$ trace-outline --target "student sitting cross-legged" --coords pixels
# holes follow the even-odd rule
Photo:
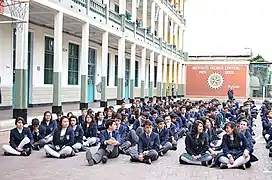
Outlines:
[[[82,123],[82,127],[84,132],[83,141],[83,145],[85,146],[89,146],[96,145],[98,143],[99,139],[97,137],[97,126],[96,122],[94,118],[91,114],[87,114],[85,117],[85,121]]]
[[[43,120],[41,122],[40,126],[43,126],[46,130],[45,138],[40,142],[41,147],[45,145],[46,144],[51,143],[53,139],[53,134],[55,130],[58,126],[57,121],[52,119],[52,113],[50,111],[46,111],[44,114]]]
[[[143,122],[143,124],[144,132],[139,135],[138,150],[139,151],[135,153],[131,153],[131,159],[129,159],[133,162],[142,162],[147,164],[151,164],[151,161],[154,161],[158,159],[158,152],[160,148],[160,141],[158,133],[152,132],[153,126],[151,121],[149,120],[147,120]]]
[[[12,129],[10,132],[10,134],[9,145],[3,145],[4,154],[7,155],[14,155],[29,156],[31,153],[31,149],[33,138],[29,128],[24,127],[24,120],[22,117],[18,117],[15,121],[16,128]]]
[[[83,135],[84,133],[82,128],[79,124],[79,122],[76,116],[71,116],[70,119],[70,126],[74,131],[74,136],[75,134],[74,141],[74,145],[72,147],[76,153],[80,151],[86,150],[85,149],[83,145]]]
[[[43,126],[40,126],[39,120],[36,118],[35,117],[32,121],[32,123],[29,127],[30,130],[32,134],[34,142],[33,143],[33,150],[41,150],[39,149],[43,147],[43,139],[45,138],[46,130]]]
[[[179,159],[180,164],[191,164],[207,166],[210,162],[212,159],[212,157],[209,151],[209,147],[208,140],[206,133],[204,132],[204,128],[203,124],[200,120],[196,120],[193,125],[192,128],[191,132],[186,135],[185,142],[185,148],[187,152],[182,154]]]
[[[119,153],[119,149],[118,147],[120,144],[120,137],[119,133],[115,131],[116,129],[116,123],[114,119],[108,119],[106,123],[106,130],[101,131],[100,138],[100,146],[97,152],[93,155],[89,149],[86,153],[86,158],[88,162],[89,166],[92,166],[101,162],[101,160],[103,164],[107,162],[108,158],[114,158],[118,157]]]
[[[157,127],[154,128],[153,132],[157,133],[158,135],[159,133],[160,142],[160,146],[159,155],[162,156],[168,152],[168,151],[172,149],[172,144],[168,141],[169,139],[169,129],[165,127],[165,123],[163,118],[159,117],[156,120]]]
[[[60,127],[55,130],[53,136],[53,144],[48,144],[44,146],[44,149],[47,156],[50,157],[50,156],[58,158],[64,158],[75,155],[74,154],[74,150],[73,152],[72,146],[74,143],[74,130],[71,128],[69,128],[69,122],[68,117],[64,116],[60,119]]]
[[[171,117],[169,115],[165,115],[164,118],[165,123],[165,127],[169,130],[169,137],[168,141],[172,144],[172,146],[171,150],[177,150],[177,143],[176,139],[178,139],[178,133],[177,135],[176,125],[171,121]]]
[[[226,123],[224,130],[225,128],[226,134],[223,136],[222,143],[223,154],[218,154],[217,159],[218,159],[217,164],[220,163],[220,168],[223,169],[231,168],[235,168],[239,167],[240,168],[245,169],[245,165],[250,159],[250,152],[252,152],[252,148],[249,144],[245,136],[236,129],[236,125],[232,122],[230,122]]]

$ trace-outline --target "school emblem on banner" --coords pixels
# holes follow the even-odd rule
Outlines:
[[[208,77],[207,82],[210,88],[215,89],[220,89],[218,88],[222,87],[223,83],[224,83],[224,79],[222,75],[219,73],[213,72],[215,73],[210,74]]]

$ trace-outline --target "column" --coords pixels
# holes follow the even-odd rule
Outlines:
[[[171,98],[172,96],[172,92],[173,80],[172,76],[173,64],[173,60],[170,59],[169,62],[169,73],[168,71],[169,76],[168,79],[169,77],[168,88],[168,97]]]
[[[132,0],[132,8],[131,6],[132,12],[132,17],[131,21],[134,22],[136,22],[137,14],[137,0]]]
[[[118,40],[118,72],[117,96],[117,105],[121,105],[123,100],[124,94],[124,75],[125,69],[124,65],[125,57],[125,39],[126,38],[122,37]]]
[[[162,9],[160,9],[159,14],[159,18],[158,23],[159,21],[158,26],[158,34],[160,38],[164,39],[164,35],[163,26],[164,26],[163,17],[164,14]]]
[[[153,100],[153,96],[154,82],[154,54],[155,56],[154,51],[151,51],[150,56],[150,76],[149,91],[149,98]]]
[[[143,28],[146,28],[147,26],[147,0],[143,0],[143,4],[142,15],[143,15],[142,17],[143,19],[142,18],[143,24]]]
[[[183,50],[183,31],[181,27],[178,28],[179,34],[178,32],[179,36],[178,34],[179,39],[179,43],[178,48],[179,50]]]
[[[172,46],[173,42],[173,34],[174,26],[174,22],[175,21],[171,20],[170,33],[170,43]]]
[[[119,14],[124,15],[126,14],[126,0],[119,0]]]
[[[185,89],[186,77],[186,66],[184,63],[182,66],[182,97],[184,97],[186,93]]]
[[[175,92],[172,92],[174,98],[176,98],[177,94],[176,87],[177,89],[177,61],[174,61],[174,81],[173,79],[174,84],[173,85],[172,84],[173,88],[172,90]]]
[[[181,66],[183,66],[180,62],[178,65],[178,89],[177,96],[178,98],[182,97],[182,92],[183,94],[182,89],[182,73],[183,67]]]
[[[151,6],[151,33],[154,34],[155,30],[155,20],[156,8],[155,4],[156,5],[154,1],[152,1]]]
[[[145,71],[146,57],[146,48],[143,48],[142,51],[141,66],[141,98],[143,98],[144,100],[145,96],[145,75],[146,73],[145,74],[146,69]]]
[[[80,109],[87,108],[88,108],[88,68],[87,64],[88,64],[89,38],[89,23],[84,23],[82,26],[82,37],[81,54],[80,63],[81,81],[81,94]]]
[[[62,60],[62,41],[63,19],[63,13],[61,12],[59,12],[55,15],[54,20],[54,66],[53,85],[53,100],[52,113],[56,113],[60,111],[62,111],[61,89],[61,79],[62,65],[63,67]]]
[[[109,35],[108,31],[107,31],[102,34],[102,57],[101,74],[101,96],[100,107],[107,107],[107,78],[108,56],[108,43]]]
[[[165,14],[164,19],[164,39],[167,43],[168,41],[168,31],[169,33],[168,29],[169,25],[168,16],[169,15]]]
[[[163,99],[166,99],[166,92],[167,86],[166,88],[167,78],[167,57],[164,57],[164,63],[163,78],[163,89],[162,87],[163,90],[162,91]]]
[[[134,42],[131,46],[131,55],[130,70],[130,103],[133,103],[134,101],[135,95],[134,95],[135,79],[135,68],[136,52],[136,45]]]
[[[161,100],[162,94],[162,73],[163,75],[162,70],[162,56],[160,53],[158,56],[157,72],[157,99],[160,100]]]
[[[178,24],[175,24],[174,29],[174,33],[175,39],[174,44],[177,49],[178,46],[178,36],[179,38],[178,33]]]
[[[13,114],[13,118],[21,117],[24,118],[26,124],[27,123],[27,119],[28,97],[28,66],[28,36],[29,22],[28,24],[29,18],[29,11],[27,11],[26,14],[26,19],[27,23],[23,23],[22,28],[22,30],[17,23],[16,32],[16,55],[15,70],[15,74],[14,95],[14,103]],[[28,2],[26,6],[29,6]]]

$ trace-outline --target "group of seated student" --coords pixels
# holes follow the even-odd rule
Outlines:
[[[172,150],[177,150],[178,140],[185,136],[186,153],[181,154],[179,160],[181,164],[211,165],[226,168],[240,167],[241,168],[250,167],[252,162],[258,160],[253,154],[253,122],[257,115],[253,110],[254,103],[250,98],[241,107],[235,99],[220,103],[216,98],[208,102],[200,101],[190,101],[189,99],[179,100],[168,99],[164,101],[157,100],[155,101],[151,100],[147,102],[143,99],[135,101],[130,108],[126,108],[125,101],[116,112],[112,106],[96,113],[91,109],[82,109],[80,117],[75,116],[69,111],[65,117],[62,112],[57,113],[57,119],[53,120],[51,112],[46,111],[41,122],[37,119],[33,119],[31,124],[28,128],[24,126],[24,119],[18,117],[15,122],[16,128],[12,129],[10,135],[10,145],[4,145],[3,148],[6,155],[20,155],[25,156],[30,155],[32,149],[39,150],[43,147],[47,157],[64,158],[73,156],[79,152],[86,151],[86,158],[90,166],[100,163],[106,163],[109,158],[115,158],[122,154],[129,155],[132,162],[139,162],[150,164],[161,156]],[[90,147],[100,145],[96,153],[91,153]]]

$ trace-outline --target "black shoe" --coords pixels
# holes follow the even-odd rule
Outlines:
[[[22,151],[21,154],[21,156],[29,156],[26,151]]]
[[[162,151],[157,154],[162,157],[164,154]]]
[[[67,156],[64,154],[60,154],[60,158],[59,156],[60,159],[65,159]]]
[[[272,152],[269,152],[269,157],[272,157]]]
[[[132,158],[130,158],[130,161],[133,162],[139,162],[139,160]]]
[[[228,169],[228,168],[227,164],[221,163],[220,165],[220,169]]]
[[[94,161],[92,157],[92,154],[90,150],[89,149],[86,153],[86,158],[88,162],[89,167],[90,166],[93,166],[94,165]]]
[[[5,157],[6,156],[10,156],[11,154],[7,152],[4,152]]]
[[[208,162],[206,161],[202,161],[201,164],[203,166],[208,166]]]
[[[237,168],[239,169],[246,170],[246,166],[244,165],[242,165]]]
[[[41,149],[39,145],[35,145],[34,147],[33,145],[33,150],[39,151]]]
[[[247,162],[245,165],[246,168],[250,168],[251,166],[251,162]]]
[[[171,150],[176,151],[177,149],[177,147],[172,147]]]
[[[83,146],[82,147],[80,150],[80,151],[84,152],[88,150],[89,149]]]
[[[272,154],[272,147],[270,147],[269,149],[269,153],[270,151]]]
[[[31,153],[31,148],[26,148],[28,149],[25,149],[26,154],[28,157]]]
[[[147,164],[151,165],[151,163],[152,163],[150,158],[145,158],[143,162]]]
[[[182,164],[189,164],[180,158],[179,159],[179,163]]]
[[[107,163],[108,158],[106,157],[108,156],[103,156],[102,158],[102,162],[103,164]]]
[[[74,153],[78,153],[79,151],[79,150],[74,148],[74,150],[73,148]]]

